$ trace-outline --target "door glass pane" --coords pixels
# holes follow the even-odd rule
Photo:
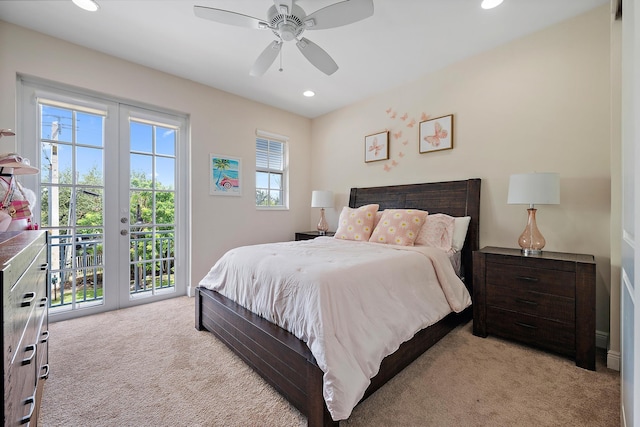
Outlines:
[[[130,182],[132,188],[153,188],[153,183],[152,179],[153,175],[153,156],[151,155],[131,154],[130,158],[131,164]]]
[[[132,121],[130,123],[130,148],[132,152],[144,152],[151,153],[153,146],[153,126]]]
[[[156,189],[166,189],[171,190],[175,189],[175,158],[157,157],[156,160]]]
[[[173,279],[175,252],[175,190],[176,174],[175,141],[176,133],[174,129],[153,124],[131,121],[130,188],[129,194],[130,214],[130,246],[129,291],[132,298],[144,297],[164,292],[175,292],[175,283]]]
[[[102,159],[104,150],[100,149],[81,147],[76,148],[77,179],[77,183],[100,186],[104,186],[104,173]]]
[[[77,131],[77,135],[76,139],[78,144],[102,146],[104,128],[103,125],[103,116],[82,112],[78,112],[77,115],[78,126],[76,130]]]
[[[176,139],[176,133],[175,129],[168,128],[157,126],[156,129],[156,154],[162,155],[166,155],[175,156],[176,149],[175,145]]]
[[[41,103],[39,107],[41,127],[41,197],[40,208],[41,228],[49,231],[50,243],[49,248],[50,264],[49,279],[52,311],[73,309],[103,303],[104,179],[104,138],[105,116],[83,112],[80,108],[52,106]]]

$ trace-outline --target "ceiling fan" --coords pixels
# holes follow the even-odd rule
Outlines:
[[[194,6],[194,12],[196,16],[220,23],[242,27],[272,31],[276,37],[257,58],[250,71],[250,76],[262,76],[273,63],[280,52],[284,42],[295,40],[298,48],[311,64],[329,76],[338,70],[338,66],[328,53],[317,45],[301,35],[306,30],[317,30],[338,27],[356,22],[373,15],[373,0],[346,0],[328,6],[308,15],[302,8],[295,4],[295,0],[273,0],[274,4],[267,10],[267,20],[256,18],[231,11],[201,6]]]

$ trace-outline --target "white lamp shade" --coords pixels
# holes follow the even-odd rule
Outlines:
[[[528,174],[517,174],[511,175],[509,183],[508,200],[508,204],[527,204],[531,205],[540,204],[560,204],[560,185],[559,174],[555,173],[530,173]]]
[[[334,197],[332,191],[320,190],[314,190],[312,193],[312,198],[311,207],[318,208],[329,208],[334,206]]]

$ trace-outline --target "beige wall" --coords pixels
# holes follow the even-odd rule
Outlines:
[[[338,207],[327,212],[334,230],[340,206],[347,204],[349,187],[424,182],[482,177],[481,245],[515,246],[526,220],[525,206],[506,205],[508,178],[511,173],[539,171],[559,172],[561,176],[561,205],[539,207],[538,224],[547,240],[547,250],[595,254],[597,262],[597,330],[608,333],[611,274],[611,189],[610,44],[608,7],[604,7],[462,62],[378,96],[312,120],[307,119],[61,41],[0,21],[0,125],[16,127],[16,73],[22,73],[190,114],[191,123],[192,237],[192,283],[196,283],[225,250],[238,245],[290,239],[295,231],[308,229],[317,223],[318,211],[308,207],[311,189],[331,189],[338,194]],[[208,196],[206,159],[209,152],[239,156],[245,160],[244,177],[252,184],[253,141],[257,128],[291,137],[291,211],[263,212],[255,211],[250,187],[241,199]],[[421,155],[417,152],[418,126],[408,127],[399,117],[405,113],[418,121],[423,112],[433,117],[453,113],[455,117],[455,149]],[[386,173],[383,162],[364,164],[364,136],[386,129],[403,136],[391,138],[390,157],[398,164]],[[0,151],[14,149],[4,139],[0,145]],[[386,109],[398,112],[393,120]]]
[[[293,114],[247,100],[239,97],[52,38],[17,26],[0,21],[0,126],[16,129],[16,73],[29,75],[189,114],[191,129],[191,163],[192,227],[191,252],[192,256],[191,281],[194,285],[204,276],[212,264],[228,249],[239,245],[292,239],[295,231],[307,228],[310,211],[310,120]],[[290,211],[268,212],[256,211],[253,193],[256,128],[290,137],[291,174],[297,178],[291,180]],[[208,156],[210,152],[243,158],[243,176],[247,185],[243,197],[217,197],[208,195]],[[15,138],[4,138],[0,143],[0,152],[14,151]]]
[[[341,206],[347,204],[349,187],[452,180],[478,177],[482,179],[480,245],[517,247],[517,239],[526,224],[526,206],[506,204],[509,174],[528,172],[559,172],[561,177],[561,205],[538,206],[538,225],[546,239],[548,250],[594,254],[597,262],[597,330],[609,332],[610,258],[610,201],[611,189],[610,156],[610,53],[608,7],[601,7],[591,12],[459,63],[388,92],[313,120],[312,129],[312,188],[330,189],[338,194],[339,206],[328,212],[328,219],[334,230]],[[454,113],[455,117],[454,150],[418,154],[418,126],[408,127],[406,122],[412,118],[419,119],[423,112],[433,117]],[[391,158],[388,162],[364,163],[363,137],[385,129],[403,134],[400,138],[390,137]],[[315,224],[317,213],[311,212],[310,224]],[[394,120],[387,112],[388,108],[398,113]],[[392,165],[391,161],[398,163],[387,172],[383,165]],[[409,116],[404,122],[399,117],[405,113]]]

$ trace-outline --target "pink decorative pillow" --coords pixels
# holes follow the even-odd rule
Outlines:
[[[340,215],[338,227],[334,237],[338,239],[361,241],[368,241],[373,229],[373,224],[379,205],[375,204],[363,206],[359,208],[354,208],[344,207]]]
[[[384,211],[377,211],[375,217],[373,225],[373,226],[374,231],[379,222],[382,216],[383,212]]]
[[[369,240],[371,242],[400,245],[405,246],[413,246],[420,230],[423,226],[427,218],[428,212],[414,209],[385,209],[378,224],[374,230]]]
[[[445,251],[450,251],[452,247],[452,243],[455,220],[455,218],[445,214],[433,214],[428,216],[426,223],[420,232],[415,242],[415,245],[427,246],[439,248]]]

